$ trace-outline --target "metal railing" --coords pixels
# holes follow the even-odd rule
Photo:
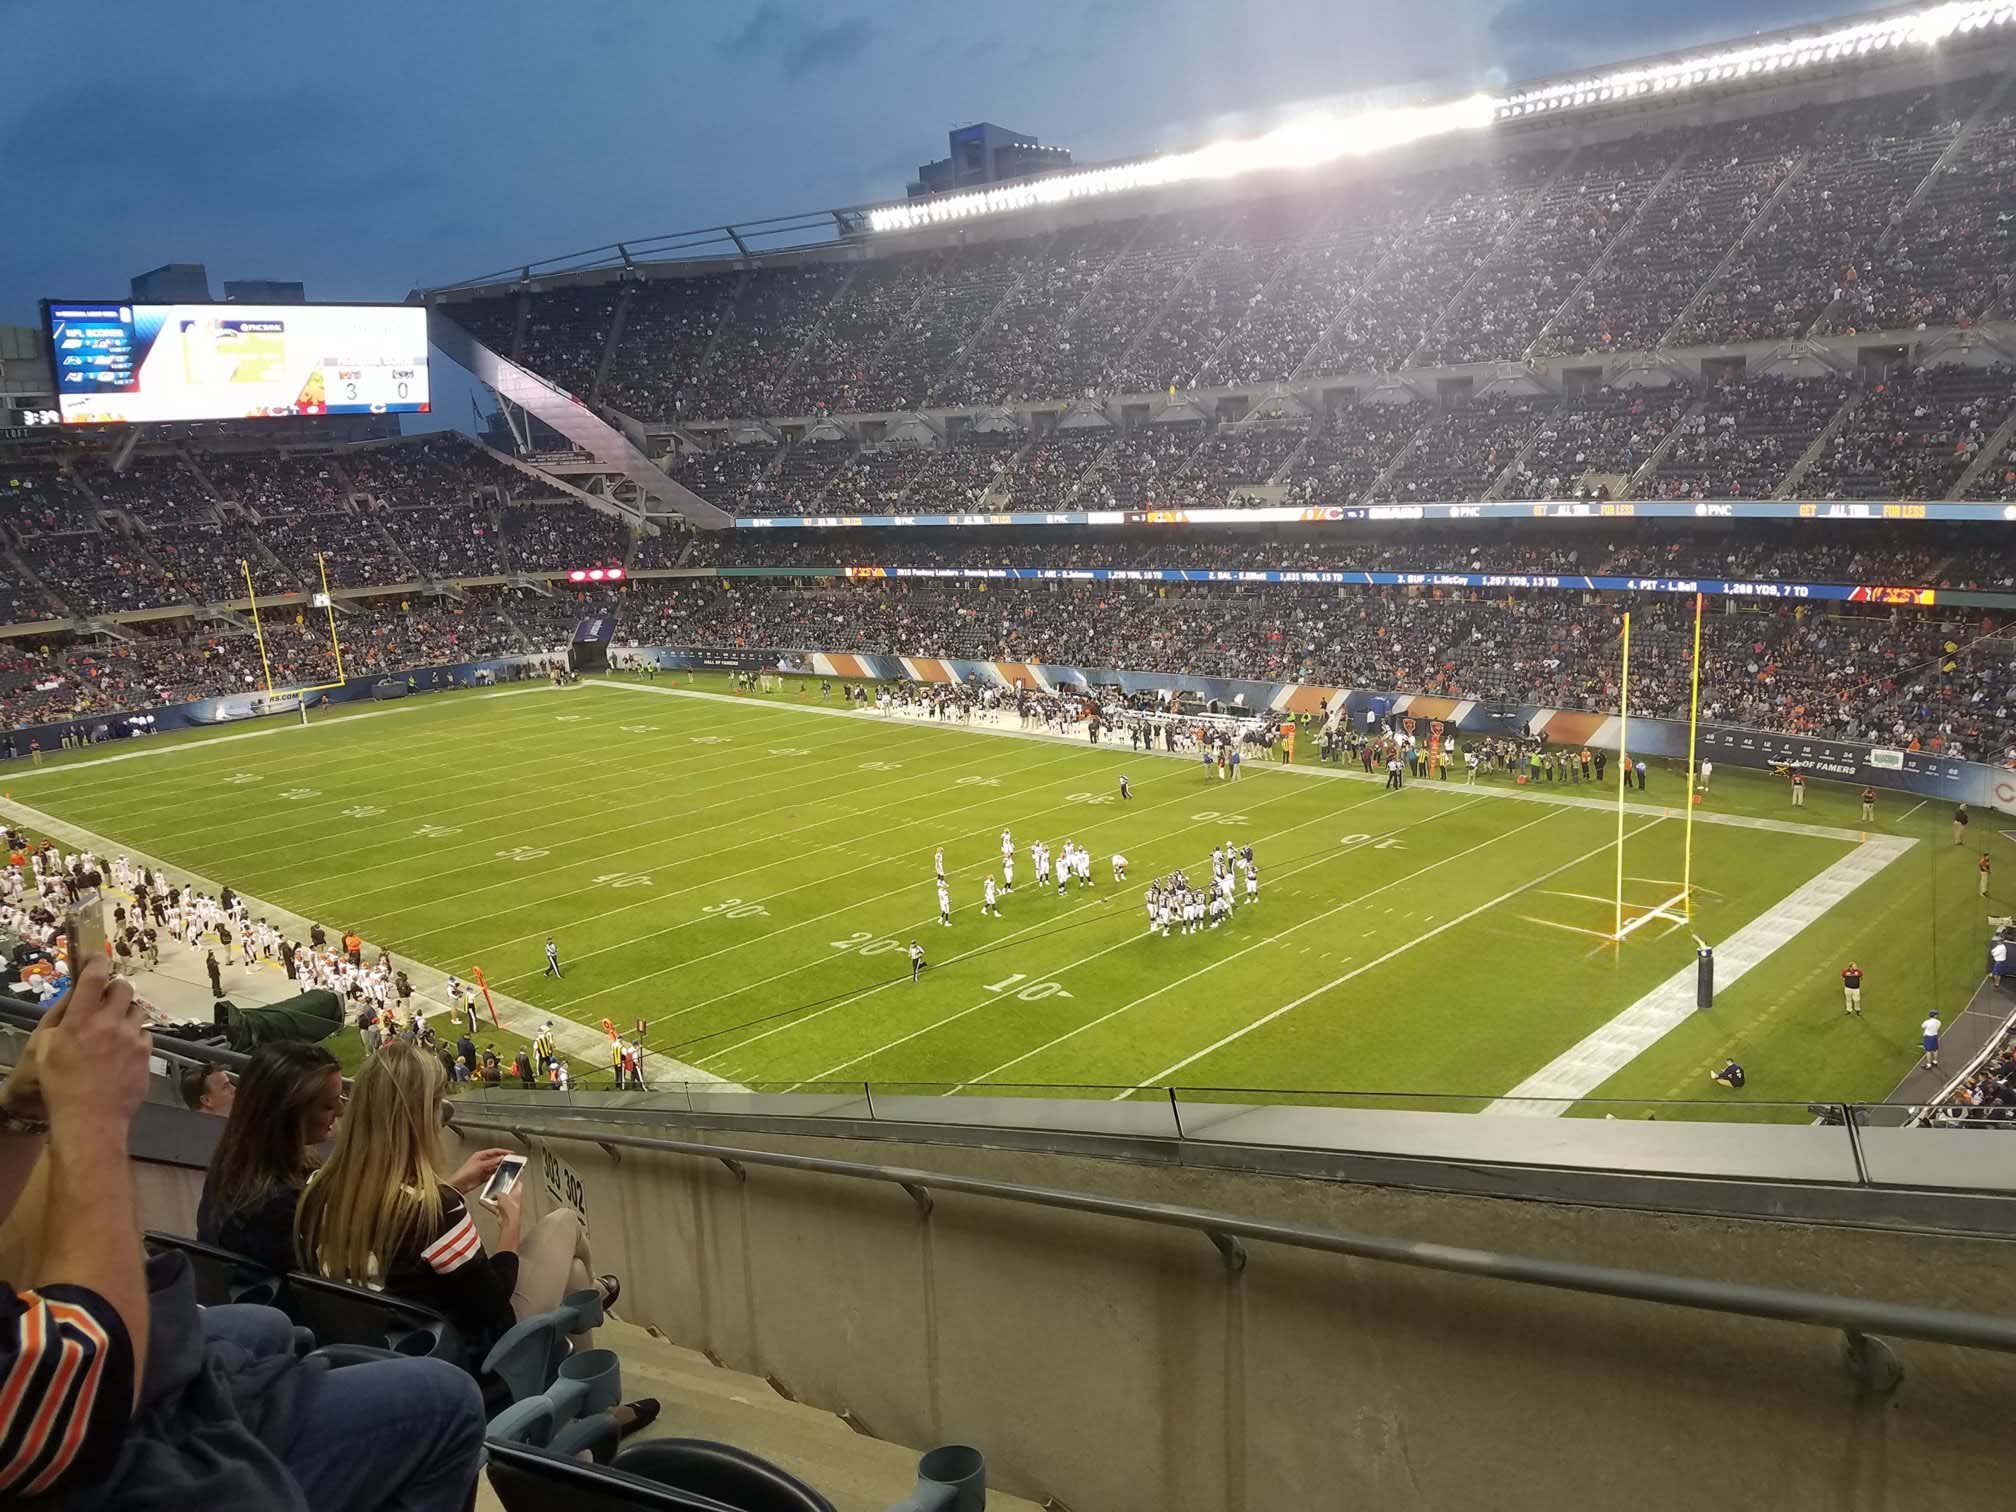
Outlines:
[[[458,1130],[506,1134],[528,1144],[535,1137],[597,1145],[607,1153],[631,1149],[717,1161],[746,1183],[749,1167],[767,1167],[887,1184],[903,1189],[927,1218],[934,1209],[933,1192],[948,1192],[1195,1231],[1211,1240],[1231,1272],[1244,1270],[1249,1240],[1422,1269],[1733,1315],[1837,1329],[1847,1337],[1845,1360],[1850,1373],[1873,1389],[1890,1390],[1901,1380],[1901,1367],[1877,1335],[2016,1354],[2016,1319],[1889,1302],[1867,1301],[1792,1289],[1693,1278],[1262,1220],[1216,1210],[1123,1198],[876,1163],[656,1137],[573,1131],[462,1117],[452,1121]]]

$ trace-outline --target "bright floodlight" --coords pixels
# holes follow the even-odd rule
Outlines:
[[[1061,174],[1028,182],[875,209],[868,214],[872,231],[901,230],[1104,195],[1262,171],[1317,166],[1346,157],[1377,152],[1454,131],[1477,130],[1490,125],[1495,101],[1480,94],[1438,105],[1374,111],[1343,117],[1325,114],[1300,119],[1257,138],[1217,143],[1189,152],[1164,155],[1138,163]]]
[[[2016,16],[2016,5],[2007,0],[1953,0],[1918,11],[1834,26],[1800,36],[1736,45],[1697,55],[1546,84],[1538,89],[1511,92],[1495,103],[1495,116],[1502,120],[1676,92],[1771,71],[1782,71],[1915,46],[1930,47],[1953,35],[2008,25]]]
[[[874,232],[900,231],[1112,194],[1270,170],[1317,166],[1504,121],[1604,106],[1915,46],[1932,47],[1950,36],[2009,26],[2016,18],[2016,0],[1952,0],[1916,11],[1830,27],[1800,36],[1736,45],[1702,54],[1546,84],[1496,97],[1480,94],[1438,105],[1369,111],[1349,116],[1315,115],[1253,139],[1225,142],[1134,163],[1060,174],[1028,182],[877,208],[867,214]]]

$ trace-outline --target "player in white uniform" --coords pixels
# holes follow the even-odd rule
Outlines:
[[[1015,863],[1015,857],[1012,848],[1003,851],[1003,892],[1013,892],[1013,875]]]
[[[934,854],[934,868],[936,880],[942,885],[945,881],[945,874],[942,847],[936,850]]]
[[[1075,859],[1075,868],[1080,886],[1083,887],[1093,885],[1089,850],[1081,847],[1077,851]]]
[[[983,900],[982,913],[999,917],[997,902],[996,884],[994,879],[991,875],[985,878],[983,885]]]
[[[937,897],[941,926],[949,927],[951,923],[951,907],[948,888],[942,877],[937,883]]]
[[[1128,860],[1123,853],[1114,853],[1111,858],[1111,865],[1115,881],[1124,883],[1127,879]]]
[[[1250,903],[1258,901],[1260,883],[1257,863],[1248,862],[1246,866],[1245,885],[1246,900]]]
[[[1067,839],[1057,860],[1054,868],[1057,896],[1062,897],[1065,893],[1070,874],[1073,854],[1073,844]]]
[[[1047,851],[1043,841],[1031,842],[1030,848],[1036,881],[1039,886],[1047,885],[1049,881],[1049,865]]]

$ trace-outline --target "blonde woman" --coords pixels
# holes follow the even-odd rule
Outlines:
[[[440,1130],[445,1075],[439,1061],[403,1039],[392,1039],[368,1062],[356,1078],[334,1151],[308,1183],[295,1216],[298,1253],[326,1277],[377,1289],[434,1308],[457,1325],[478,1358],[516,1322],[554,1309],[569,1292],[597,1288],[611,1306],[620,1288],[614,1276],[593,1277],[585,1231],[574,1210],[561,1206],[526,1231],[521,1220],[522,1181],[486,1207],[498,1218],[500,1232],[495,1252],[484,1249],[466,1202],[510,1151],[480,1150],[450,1175],[441,1171]]]

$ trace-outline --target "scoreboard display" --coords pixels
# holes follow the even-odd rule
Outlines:
[[[426,310],[414,305],[340,305],[161,304],[47,300],[43,308],[58,411],[64,424],[86,425],[324,415],[424,413],[430,409]]]

